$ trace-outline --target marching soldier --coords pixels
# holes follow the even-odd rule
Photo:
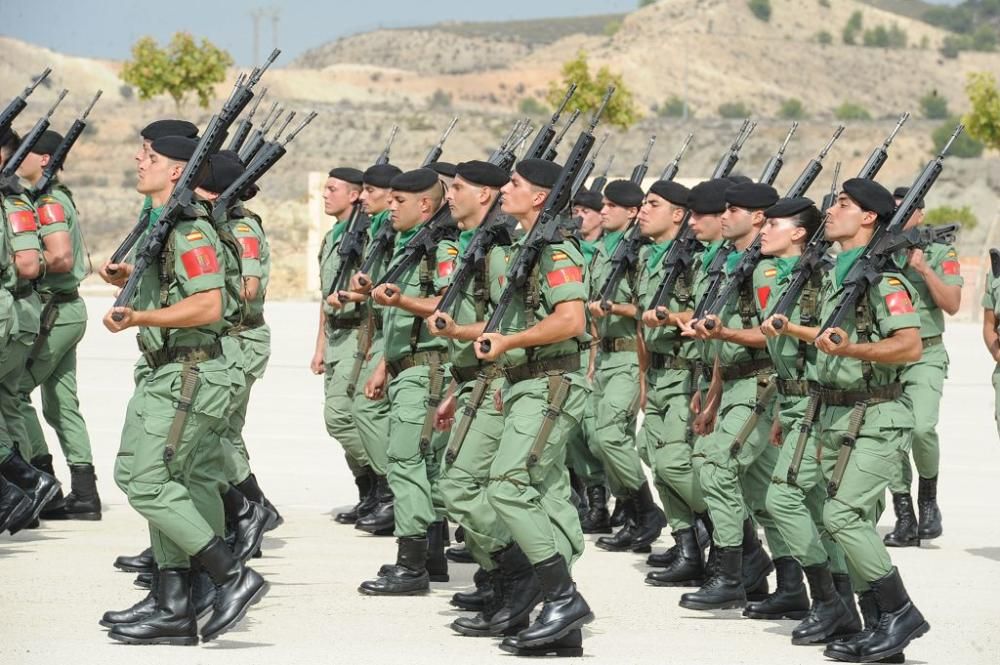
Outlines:
[[[920,315],[923,352],[920,360],[905,367],[902,379],[907,399],[912,402],[915,421],[909,450],[903,450],[899,471],[890,484],[896,521],[893,531],[884,537],[885,545],[892,547],[919,546],[921,540],[931,540],[942,535],[941,515],[937,502],[937,487],[940,453],[939,437],[936,431],[943,388],[948,368],[948,355],[942,339],[945,325],[944,314],[954,315],[960,309],[963,280],[956,250],[951,244],[933,243],[925,249],[914,248],[900,262],[903,274],[916,291],[915,301]],[[909,458],[911,453],[918,472],[918,496],[919,522],[914,512],[911,494],[912,474]],[[921,198],[917,209],[904,228],[908,230],[922,223],[924,203]],[[908,192],[908,187],[899,187],[893,193],[897,206]]]
[[[1000,335],[997,330],[1000,326],[1000,316],[998,316],[998,305],[1000,305],[1000,257],[994,253],[998,250],[991,250],[991,270],[987,278],[984,294],[981,300],[981,304],[983,308],[983,339],[987,350],[997,364],[992,376],[992,380],[995,393],[995,421],[1000,435],[1000,396],[1000,372]]]

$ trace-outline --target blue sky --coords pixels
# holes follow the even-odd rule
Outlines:
[[[278,46],[284,51],[278,64],[289,62],[303,51],[343,36],[382,27],[421,25],[447,20],[502,20],[621,12],[636,8],[637,0],[504,0],[497,2],[442,0],[385,0],[374,2],[356,2],[305,0],[258,0],[223,2],[216,0],[168,0],[156,2],[144,0],[51,0],[39,4],[17,0],[0,0],[0,33],[68,54],[115,59],[128,59],[130,46],[141,36],[150,35],[165,43],[175,31],[184,30],[209,39],[232,54],[239,65],[250,65],[253,57],[251,12],[255,9],[279,9]],[[267,53],[272,43],[270,19],[264,19],[261,31],[261,51]]]

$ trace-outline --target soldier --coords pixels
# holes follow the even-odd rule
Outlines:
[[[942,338],[944,330],[944,313],[954,315],[960,309],[963,280],[959,261],[953,244],[935,243],[924,249],[914,248],[898,261],[904,275],[917,292],[916,302],[920,316],[923,353],[921,359],[905,368],[902,379],[906,398],[912,403],[915,420],[910,447],[901,451],[902,457],[899,470],[890,484],[896,521],[893,531],[884,536],[885,545],[892,547],[919,546],[921,540],[931,540],[940,536],[943,531],[937,500],[937,487],[940,453],[939,437],[936,431],[943,388],[949,360]],[[919,475],[918,494],[919,523],[914,514],[911,494],[912,474],[909,458],[911,453]],[[905,230],[923,223],[924,200],[919,199],[918,208],[906,223]],[[893,193],[897,206],[908,192],[908,187],[898,187]]]
[[[993,253],[997,250],[991,250],[991,271],[987,278],[985,289],[981,302],[983,309],[983,338],[985,346],[997,365],[994,370],[992,379],[995,392],[995,418],[998,432],[1000,436],[1000,396],[1000,372],[1000,335],[997,330],[1000,326],[1000,316],[998,316],[998,303],[1000,296],[1000,258]]]
[[[611,259],[637,215],[643,200],[643,190],[629,180],[615,180],[604,188],[601,218],[604,233],[592,265],[588,311],[592,321],[592,333],[598,340],[598,349],[589,373],[593,379],[592,410],[595,414],[595,447],[601,457],[616,503],[624,502],[626,523],[615,535],[597,539],[597,546],[608,551],[650,552],[650,544],[658,538],[665,523],[663,514],[654,502],[636,447],[636,418],[643,389],[641,375],[638,382],[638,308],[635,303],[635,274],[625,275],[609,303],[600,301],[602,288],[613,266]]]
[[[388,396],[390,405],[388,478],[394,497],[395,530],[398,546],[397,564],[383,567],[376,579],[361,582],[359,592],[371,595],[407,595],[428,591],[430,581],[448,581],[447,562],[444,553],[448,531],[437,485],[440,457],[447,439],[442,433],[427,430],[427,418],[432,419],[443,390],[443,373],[448,362],[447,343],[429,334],[422,321],[434,311],[442,285],[437,259],[444,251],[454,258],[458,251],[455,241],[445,239],[439,244],[438,256],[429,253],[400,277],[400,284],[381,284],[370,291],[375,302],[384,307],[384,357],[365,386],[365,393],[373,400]],[[398,235],[391,265],[403,256],[407,241],[437,214],[443,203],[443,189],[436,173],[429,169],[419,169],[396,176],[391,183],[392,224]]]
[[[507,382],[500,395],[505,420],[500,446],[490,470],[486,496],[535,571],[545,604],[534,624],[503,641],[501,649],[524,655],[581,654],[581,626],[593,620],[593,614],[570,576],[570,566],[582,554],[584,543],[577,512],[569,500],[568,474],[565,465],[565,450],[568,434],[581,422],[587,395],[584,378],[579,372],[580,344],[590,342],[586,331],[584,267],[582,254],[571,240],[544,247],[524,291],[516,294],[499,332],[482,333],[475,346],[477,357],[489,363],[502,359]],[[529,159],[520,161],[511,180],[503,189],[503,211],[515,218],[529,235],[561,170],[556,164],[543,160]],[[546,438],[538,438],[540,413],[544,413],[551,429]],[[505,272],[501,254],[493,253],[492,275]],[[514,243],[512,261],[516,261],[523,238]],[[509,547],[497,556],[502,561],[513,553]],[[484,353],[482,342],[489,340],[490,349]]]
[[[351,510],[337,514],[334,520],[344,524],[353,524],[361,516],[367,515],[373,507],[370,502],[362,505],[372,492],[373,475],[370,463],[351,413],[352,400],[348,390],[348,378],[352,367],[362,315],[357,307],[349,303],[345,307],[333,308],[325,299],[339,267],[338,247],[343,234],[347,228],[352,210],[361,195],[364,174],[359,170],[348,166],[331,169],[324,188],[324,213],[333,217],[336,221],[324,238],[319,254],[321,293],[320,317],[315,351],[311,366],[314,374],[324,374],[325,409],[324,416],[328,434],[337,440],[344,449],[346,460],[358,488],[359,500]]]
[[[79,284],[86,274],[86,251],[76,208],[70,190],[56,178],[45,192],[34,192],[46,272],[34,283],[44,305],[39,333],[26,360],[26,370],[22,376],[23,417],[27,432],[31,463],[53,475],[52,458],[29,394],[40,386],[43,415],[56,434],[71,473],[71,491],[62,503],[54,500],[42,514],[42,518],[96,520],[101,519],[101,502],[97,491],[90,440],[79,406],[76,375],[76,348],[86,330],[87,315],[85,304],[78,291]],[[62,135],[50,130],[43,133],[18,170],[18,174],[33,187],[37,185],[52,155],[63,140]]]
[[[201,631],[202,640],[209,641],[236,625],[248,608],[268,591],[266,581],[231,553],[222,538],[224,517],[219,491],[218,440],[211,433],[221,431],[230,402],[231,372],[218,340],[228,326],[223,319],[227,306],[221,242],[200,205],[184,210],[169,235],[158,263],[142,273],[134,307],[115,307],[104,317],[104,324],[113,334],[137,326],[145,366],[130,403],[115,471],[116,482],[127,493],[129,502],[150,524],[151,541],[158,570],[154,609],[134,623],[115,624],[109,634],[114,639],[130,643],[196,644],[199,629],[191,596],[191,559],[209,573],[218,588],[212,615]],[[156,223],[195,147],[195,141],[174,136],[156,139],[139,165],[137,190],[151,198],[150,220]],[[112,280],[122,286],[134,267],[119,263]]]
[[[42,274],[43,258],[38,232],[37,218],[29,197],[16,182],[0,182],[0,197],[2,201],[4,251],[0,258],[3,291],[13,302],[9,304],[9,330],[0,359],[0,471],[4,478],[24,491],[30,500],[29,514],[11,525],[20,528],[37,524],[37,519],[44,506],[60,492],[60,484],[53,476],[36,468],[25,460],[19,449],[28,445],[22,416],[18,390],[28,354],[39,327],[40,299],[30,283]],[[12,129],[0,138],[0,168],[20,146],[20,138]],[[9,500],[18,499],[16,491],[6,490]]]

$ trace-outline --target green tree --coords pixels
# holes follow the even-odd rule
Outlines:
[[[929,92],[920,99],[920,104],[924,117],[931,119],[943,119],[949,117],[949,113],[947,99],[939,95],[935,89],[934,91]]]
[[[963,131],[954,142],[947,156],[960,159],[980,157],[985,145]],[[960,122],[960,118],[951,117],[933,131],[932,136],[935,153],[939,153],[951,136],[956,126]]]
[[[847,121],[864,121],[871,120],[871,116],[868,110],[855,102],[846,101],[834,110],[835,117],[840,120]]]
[[[828,30],[822,30],[817,32],[815,36],[815,40],[822,45],[828,45],[832,44],[833,40],[833,36]]]
[[[770,0],[748,0],[747,5],[756,18],[764,22],[769,22],[772,12]]]
[[[885,48],[889,48],[889,32],[882,26],[876,26],[875,28],[863,31],[863,45],[867,47]]]
[[[740,101],[738,102],[728,102],[720,104],[718,108],[718,113],[722,118],[731,119],[743,119],[751,116],[752,112],[744,102]]]
[[[638,8],[642,8],[656,3],[657,0],[639,0],[638,4]]]
[[[531,116],[544,115],[551,113],[543,104],[533,97],[524,97],[519,104],[519,112],[522,114]]]
[[[577,90],[567,106],[568,110],[580,110],[582,114],[590,114],[597,110],[609,86],[614,86],[615,90],[602,117],[602,121],[626,130],[639,119],[640,114],[632,93],[625,84],[621,74],[613,72],[605,66],[600,67],[595,74],[591,74],[585,51],[580,51],[575,59],[563,63],[560,80],[550,82],[547,101],[554,107],[561,102],[567,88],[572,83],[577,83]]]
[[[798,120],[802,119],[807,115],[803,104],[798,98],[791,98],[786,100],[785,100],[779,110],[779,116],[784,119],[793,120]]]
[[[963,122],[969,135],[994,150],[1000,150],[1000,93],[996,79],[992,73],[984,72],[973,72],[968,75],[966,86],[966,93],[970,103],[970,111],[963,116]]]
[[[960,208],[949,206],[939,206],[925,212],[924,222],[929,225],[944,225],[954,223],[960,224],[963,229],[974,229],[978,224],[979,220],[968,205]]]
[[[654,112],[660,117],[679,118],[684,116],[685,108],[685,102],[680,97],[673,95],[665,101],[663,105],[654,108]],[[692,114],[690,109],[688,109],[688,116]]]
[[[170,42],[165,48],[161,48],[152,37],[143,37],[132,46],[132,59],[124,64],[120,73],[120,79],[137,89],[140,99],[147,100],[162,94],[168,94],[173,100],[178,111],[190,93],[197,95],[199,106],[206,109],[213,96],[214,85],[224,81],[228,67],[234,63],[227,51],[220,49],[204,38],[198,44],[189,33],[179,32],[174,34]]]
[[[982,51],[992,51],[996,50],[998,39],[998,35],[994,28],[987,24],[983,24],[978,27],[972,36],[972,46],[973,50]]]
[[[848,20],[842,32],[842,39],[845,44],[854,45],[858,34],[862,30],[863,20],[863,13],[859,10],[855,10]]]

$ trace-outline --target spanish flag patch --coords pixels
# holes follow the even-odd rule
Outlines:
[[[446,247],[446,252],[448,255],[453,257],[458,256],[459,253],[457,248],[451,247]]]
[[[236,227],[236,231],[245,233],[249,233],[253,231],[251,229],[248,225],[244,224],[238,224]]]
[[[199,231],[193,231],[185,236],[187,240],[192,242],[199,241],[204,239],[204,235]]]
[[[891,286],[902,286],[902,283],[899,279],[891,277],[887,279],[887,283]]]
[[[565,261],[569,260],[569,256],[565,253],[561,251],[554,251],[552,254],[552,260],[557,262],[560,261]]]
[[[764,271],[764,277],[768,278],[772,278],[776,276],[777,274],[777,269],[772,268]]]

